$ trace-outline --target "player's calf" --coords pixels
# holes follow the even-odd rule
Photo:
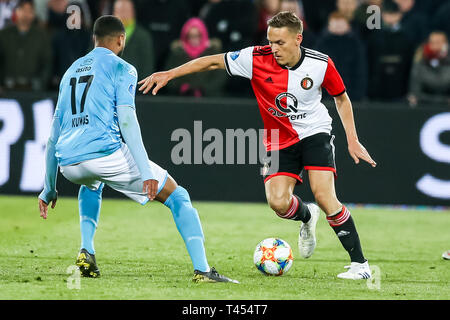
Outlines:
[[[197,210],[193,207],[187,190],[180,186],[177,186],[164,203],[172,212],[175,223],[179,232],[183,239],[194,266],[194,269],[199,271],[206,272],[210,270],[206,257],[204,245],[204,236]]]
[[[194,273],[193,282],[227,282],[240,283],[220,274],[213,268],[210,268],[207,261],[204,244],[204,236],[197,210],[193,207],[187,190],[180,186],[177,186],[173,192],[168,197],[164,203],[172,212],[174,220],[178,230],[184,241],[194,267]]]
[[[286,206],[286,200],[270,198],[269,204],[278,216],[284,219],[288,219],[298,221],[302,221],[299,234],[298,243],[300,254],[303,258],[309,258],[313,253],[317,243],[315,235],[315,229],[320,214],[320,210],[318,206],[312,203],[308,204],[305,203],[297,196],[293,194],[288,202],[289,206]]]
[[[101,203],[102,199],[102,191],[105,183],[101,183],[97,190],[91,190],[84,185],[80,187],[78,196],[79,204],[80,223],[81,239],[81,248],[87,251],[92,254],[95,254],[94,243],[94,238],[98,223],[100,214]]]
[[[357,232],[355,224],[352,218],[349,210],[345,206],[341,206],[343,207],[333,214],[327,216],[327,220],[330,225],[338,237],[340,241],[344,248],[348,253],[352,262],[363,264],[366,260],[363,254],[358,233]]]

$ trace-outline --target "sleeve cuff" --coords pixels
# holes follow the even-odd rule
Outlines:
[[[228,59],[227,57],[228,53],[225,53],[224,55],[225,67],[228,74],[228,75],[233,76],[230,70],[229,64],[228,63]]]
[[[133,105],[119,105],[117,106],[116,107],[116,108],[123,107],[128,107],[134,110],[137,108]]]
[[[343,91],[337,94],[331,96],[333,97],[337,97],[345,93],[346,91],[346,89],[343,90]]]
[[[57,198],[57,191],[52,191],[48,192],[44,189],[39,195],[38,198],[44,201],[44,202],[48,204],[53,200]]]

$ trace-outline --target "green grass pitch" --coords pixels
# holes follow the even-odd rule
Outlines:
[[[169,210],[157,202],[143,207],[129,200],[104,199],[96,239],[96,256],[103,277],[96,279],[81,278],[78,289],[68,288],[75,285],[74,275],[67,273],[76,258],[80,241],[78,207],[76,198],[59,198],[55,211],[51,209],[47,222],[39,217],[36,197],[0,196],[0,299],[175,299],[179,300],[200,299],[268,299],[289,300],[316,299],[450,299],[450,262],[441,258],[442,251],[450,249],[450,211],[402,210],[351,208],[352,215],[355,219],[365,254],[371,265],[380,271],[378,280],[373,282],[340,280],[336,276],[348,262],[348,256],[323,216],[317,226],[318,245],[313,256],[306,260],[300,259],[297,247],[298,223],[280,219],[264,204],[195,202],[201,218],[206,239],[208,262],[222,273],[239,280],[242,284],[196,284],[191,282],[192,266],[183,242],[177,231]],[[265,277],[254,267],[252,259],[254,249],[258,242],[269,237],[281,237],[293,247],[294,261],[292,269],[281,277]]]

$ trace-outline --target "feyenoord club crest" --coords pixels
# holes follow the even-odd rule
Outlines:
[[[306,90],[312,89],[311,88],[313,85],[313,80],[310,78],[308,77],[306,77],[301,80],[301,87]]]

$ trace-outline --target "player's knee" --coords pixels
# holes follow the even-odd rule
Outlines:
[[[164,203],[164,205],[168,207],[175,215],[178,215],[187,209],[189,210],[189,209],[193,208],[192,205],[189,194],[186,189],[180,186],[177,186],[175,190],[170,194]]]
[[[170,204],[174,204],[183,205],[190,204],[191,202],[189,194],[187,190],[181,186],[177,186],[173,192],[171,193],[167,199],[165,204],[169,206]]]
[[[323,191],[316,191],[313,193],[316,202],[322,210],[326,213],[333,210],[330,208],[335,208],[339,203],[339,202],[335,196],[327,192]]]
[[[274,197],[270,197],[268,202],[271,209],[275,211],[275,213],[279,214],[283,214],[287,212],[289,208],[290,202],[290,201],[289,197],[285,196],[272,196]]]
[[[322,205],[326,204],[327,203],[329,199],[329,195],[326,192],[318,190],[319,191],[314,191],[314,197],[317,204]]]
[[[97,190],[92,190],[85,186],[86,185],[81,185],[78,196],[79,200],[88,199],[96,199],[101,198],[102,192],[104,185],[104,183],[101,183]]]

